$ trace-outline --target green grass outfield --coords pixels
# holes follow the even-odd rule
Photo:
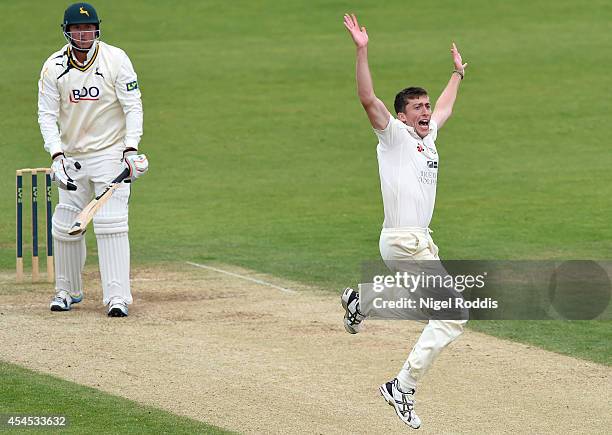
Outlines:
[[[382,211],[373,135],[354,91],[354,47],[341,22],[344,11],[357,11],[370,36],[370,59],[377,94],[390,106],[397,89],[413,84],[427,88],[435,100],[453,70],[448,47],[455,40],[469,66],[453,116],[438,137],[441,164],[437,203],[432,228],[444,259],[612,259],[612,172],[612,156],[608,134],[611,54],[607,43],[612,7],[608,1],[594,0],[586,7],[577,1],[440,1],[424,3],[353,1],[236,2],[104,1],[97,6],[103,21],[103,40],[126,49],[139,75],[145,110],[145,133],[141,147],[152,163],[149,174],[134,185],[130,220],[133,261],[139,263],[166,261],[226,262],[336,290],[359,279],[361,262],[377,258]],[[36,82],[44,59],[63,44],[59,26],[66,1],[1,2],[0,46],[5,60],[0,66],[2,176],[0,186],[0,268],[14,268],[14,168],[48,164],[36,122]],[[610,322],[506,322],[473,325],[493,334],[535,344],[545,348],[610,364]]]
[[[0,415],[4,418],[0,423],[0,431],[10,429],[9,433],[32,432],[32,428],[18,430],[15,426],[10,427],[5,420],[11,415],[28,416],[64,416],[67,420],[67,426],[55,432],[76,434],[89,433],[115,434],[119,433],[140,434],[147,433],[156,434],[163,433],[186,434],[200,433],[211,434],[228,434],[232,433],[207,424],[173,414],[153,407],[141,405],[132,401],[103,393],[93,388],[81,386],[50,376],[41,374],[10,364],[0,362]]]

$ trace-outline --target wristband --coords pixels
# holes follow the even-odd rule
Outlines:
[[[123,152],[123,157],[125,158],[126,153],[132,152],[136,152],[136,154],[138,150],[136,148],[132,147],[127,147]]]
[[[464,73],[463,73],[458,70],[454,70],[453,73],[457,73],[461,78],[462,81],[464,78]]]

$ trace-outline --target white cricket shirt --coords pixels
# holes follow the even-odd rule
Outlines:
[[[437,124],[431,119],[429,127],[429,133],[425,138],[421,139],[412,127],[406,125],[391,115],[389,123],[384,130],[374,130],[379,140],[377,148],[377,154],[384,209],[384,219],[383,228],[418,227],[427,228],[430,224],[434,208],[436,192],[438,169],[438,156],[434,141],[437,136]]]
[[[138,147],[142,131],[143,119],[141,97],[136,74],[130,60],[124,51],[98,40],[94,51],[85,65],[79,65],[73,57],[69,43],[50,56],[44,64],[38,85],[38,119],[46,150],[52,155],[62,151],[69,155],[75,155],[100,151],[110,148]]]

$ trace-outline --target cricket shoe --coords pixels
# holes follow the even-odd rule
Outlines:
[[[359,310],[359,293],[351,288],[346,288],[341,297],[341,301],[342,305],[345,310],[344,321],[344,326],[346,331],[352,334],[356,334],[360,331],[362,326],[361,323],[366,317]]]
[[[71,309],[71,305],[78,303],[82,301],[83,296],[82,292],[77,295],[72,295],[68,292],[64,290],[59,290],[56,294],[50,304],[50,311],[68,311]]]
[[[109,302],[108,309],[108,313],[107,313],[109,317],[124,317],[128,316],[128,309],[127,305],[123,299],[119,298],[114,298]]]
[[[383,397],[389,405],[393,406],[399,418],[407,425],[414,429],[418,429],[421,425],[421,421],[414,411],[414,396],[415,390],[411,389],[406,392],[401,391],[399,388],[399,382],[396,378],[380,386],[379,389]]]

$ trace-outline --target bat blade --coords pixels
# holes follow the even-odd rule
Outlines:
[[[129,176],[130,171],[127,168],[112,181],[101,194],[94,198],[79,214],[67,234],[74,235],[83,234],[86,230],[87,227],[97,212],[110,198],[114,190],[118,187],[123,180]]]
[[[71,235],[76,235],[81,234],[85,232],[87,226],[97,211],[110,197],[114,188],[105,190],[104,195],[99,198],[94,198],[79,214],[68,232]]]

